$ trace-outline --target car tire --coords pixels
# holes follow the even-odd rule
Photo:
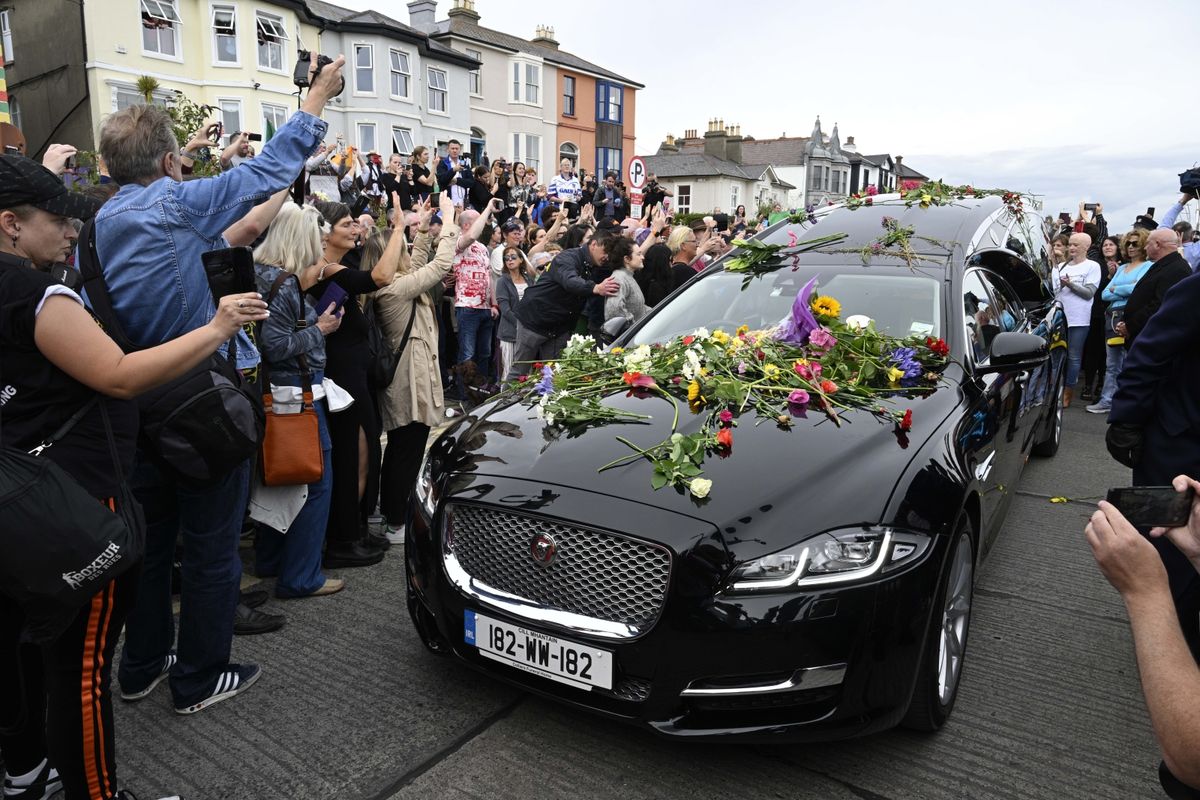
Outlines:
[[[1030,450],[1032,454],[1039,457],[1051,457],[1055,456],[1060,446],[1062,431],[1063,410],[1062,397],[1063,387],[1056,384],[1056,390],[1053,395],[1053,405],[1046,420],[1046,424],[1049,429],[1045,437],[1035,442]]]
[[[911,702],[901,724],[906,728],[926,732],[937,731],[946,723],[954,707],[965,661],[974,583],[974,543],[970,526],[964,512],[956,526],[946,564],[939,586]]]

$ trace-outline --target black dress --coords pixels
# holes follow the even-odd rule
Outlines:
[[[326,536],[327,545],[349,544],[361,539],[365,517],[375,509],[362,509],[358,492],[359,457],[359,429],[365,433],[368,450],[368,483],[363,498],[377,497],[381,422],[373,394],[367,381],[370,362],[367,345],[368,322],[358,303],[358,295],[372,293],[379,289],[370,273],[347,267],[321,279],[305,292],[316,304],[333,282],[349,294],[340,327],[326,338],[327,360],[325,374],[353,397],[355,402],[347,409],[329,414],[328,421],[332,447],[332,467],[333,471],[330,512]]]
[[[429,169],[423,166],[415,164],[411,166],[413,179],[412,182],[414,203],[418,199],[422,201],[430,196],[432,192],[432,185],[427,185],[419,180],[423,177],[429,177],[430,173]]]

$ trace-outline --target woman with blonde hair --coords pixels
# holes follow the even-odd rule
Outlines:
[[[1136,228],[1121,237],[1119,259],[1123,262],[1119,265],[1102,293],[1102,300],[1109,302],[1105,314],[1106,354],[1106,373],[1100,397],[1095,403],[1086,407],[1089,413],[1107,413],[1111,408],[1111,403],[1127,353],[1122,319],[1125,305],[1137,284],[1154,263],[1147,260],[1146,247],[1150,232],[1141,228]]]
[[[380,257],[398,259],[396,278],[375,295],[377,318],[387,338],[387,346],[401,355],[392,381],[379,397],[380,412],[387,439],[380,476],[380,509],[387,521],[386,537],[391,544],[404,543],[404,522],[409,497],[431,427],[443,422],[445,413],[441,372],[437,359],[438,345],[437,313],[429,291],[451,273],[460,229],[454,224],[454,208],[447,191],[440,194],[440,209],[444,222],[435,242],[430,231],[432,209],[427,202],[418,207],[417,233],[410,259],[401,229],[393,230]],[[429,261],[430,251],[436,249],[434,259]]]
[[[254,252],[257,289],[269,302],[270,317],[263,323],[258,344],[270,382],[275,413],[298,411],[304,388],[312,387],[324,468],[320,478],[306,486],[307,497],[294,517],[272,511],[258,524],[255,542],[257,576],[276,577],[275,596],[289,598],[326,595],[343,589],[344,581],[322,575],[321,563],[330,506],[332,478],[331,442],[328,428],[325,371],[326,362],[325,337],[339,328],[342,314],[333,306],[319,310],[303,296],[302,285],[314,283],[321,259],[323,217],[315,207],[284,204],[263,241]]]
[[[671,267],[673,280],[672,290],[677,289],[693,277],[705,264],[703,256],[715,247],[717,237],[709,237],[701,245],[697,232],[686,226],[675,226],[671,231],[666,243],[672,255]]]

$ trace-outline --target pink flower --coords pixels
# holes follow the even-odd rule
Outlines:
[[[723,409],[718,415],[718,419],[722,424],[727,425],[731,424],[733,420],[733,415],[731,411],[727,409]]]
[[[801,389],[793,390],[788,397],[788,403],[791,405],[803,406],[809,402],[810,397],[808,392]]]
[[[865,192],[868,197],[872,197],[878,195],[878,188],[873,184],[869,184],[866,188]]]
[[[810,334],[809,343],[810,346],[819,350],[827,351],[833,348],[837,342],[836,338],[827,330],[823,328],[818,328]]]
[[[799,361],[795,363],[793,368],[798,376],[805,380],[812,380],[813,376],[811,365],[806,362],[801,362]]]
[[[794,231],[788,230],[788,236],[789,240],[788,243],[788,247],[794,247],[797,245],[798,239]]]
[[[743,360],[744,361],[740,361],[737,367],[737,371],[739,375],[744,375],[748,367],[747,363]]]
[[[815,362],[811,364],[811,369],[812,375],[814,380],[819,380],[822,373],[822,365]]]

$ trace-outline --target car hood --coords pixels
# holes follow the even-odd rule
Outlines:
[[[913,430],[901,435],[893,424],[864,411],[843,412],[840,427],[820,412],[809,411],[806,418],[793,418],[789,431],[749,413],[739,419],[730,456],[707,455],[703,475],[713,482],[711,493],[702,500],[677,487],[651,488],[652,467],[644,458],[600,473],[597,468],[633,452],[615,437],[649,448],[669,436],[673,414],[670,404],[659,396],[640,397],[616,392],[604,401],[612,407],[653,416],[647,421],[566,428],[545,426],[528,403],[510,397],[481,407],[454,429],[455,444],[442,464],[442,474],[457,472],[511,477],[552,485],[573,487],[690,516],[716,526],[738,560],[780,549],[819,532],[841,526],[879,523],[895,486],[914,456],[947,418],[958,400],[955,388],[944,387],[926,396],[889,399],[883,405],[896,410],[913,409]],[[678,430],[686,435],[698,429],[707,415],[692,415],[681,402]]]

